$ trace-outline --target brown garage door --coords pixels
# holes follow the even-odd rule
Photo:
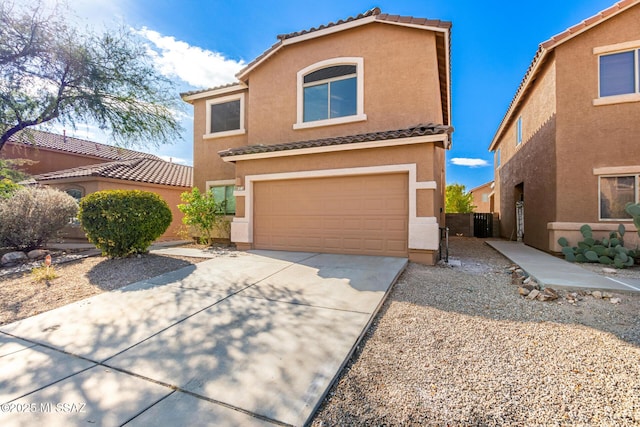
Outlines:
[[[258,249],[265,249],[393,256],[405,257],[408,253],[408,178],[406,174],[385,174],[360,176],[321,178],[258,182],[254,183],[254,246]]]

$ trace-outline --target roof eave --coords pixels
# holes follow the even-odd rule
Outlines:
[[[378,18],[379,15],[374,15],[319,30],[280,40],[261,55],[258,60],[241,70],[236,74],[236,78],[245,83],[249,74],[256,68],[273,56],[283,47],[321,37],[354,28],[373,23],[377,23],[401,26],[417,29],[444,33],[448,34],[450,30],[450,25],[439,27],[400,22],[390,21]],[[449,42],[447,39],[447,47]]]
[[[239,83],[232,86],[226,86],[221,88],[215,89],[205,90],[201,92],[189,94],[181,94],[182,100],[186,102],[191,103],[196,100],[230,93],[245,90],[249,87],[243,82],[237,82]]]
[[[490,144],[489,151],[494,151],[505,130],[507,124],[511,121],[513,113],[517,110],[523,97],[540,68],[544,64],[549,53],[562,44],[591,29],[613,17],[639,4],[640,0],[622,0],[609,8],[554,36],[540,44],[537,52],[528,69],[524,79],[521,83]]]

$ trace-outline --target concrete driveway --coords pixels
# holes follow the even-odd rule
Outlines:
[[[388,290],[407,264],[405,259],[396,258],[261,251],[233,253],[53,310],[0,328],[0,426],[58,425],[135,426],[160,425],[304,425],[314,412],[382,304]]]

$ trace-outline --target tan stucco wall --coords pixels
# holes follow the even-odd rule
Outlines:
[[[0,158],[7,159],[28,159],[38,162],[32,165],[25,165],[18,168],[31,175],[35,175],[82,166],[107,162],[108,160],[62,152],[40,148],[36,146],[28,145],[7,143],[0,152]]]
[[[549,54],[546,69],[539,75],[531,93],[526,96],[519,110],[514,112],[511,122],[495,148],[501,148],[502,165],[496,170],[495,198],[500,207],[501,233],[505,238],[514,236],[514,186],[524,182],[525,208],[525,242],[544,250],[557,250],[556,240],[563,232],[572,238],[579,227],[571,225],[588,223],[594,226],[606,227],[612,221],[600,221],[598,217],[598,178],[594,173],[594,168],[640,166],[640,145],[635,143],[640,137],[640,102],[595,106],[593,101],[598,98],[598,55],[594,54],[593,48],[640,40],[640,5],[634,7],[559,45]],[[523,118],[523,145],[515,147],[515,122],[521,114]]]
[[[500,149],[501,163],[495,173],[494,200],[494,209],[500,215],[500,236],[512,239],[516,239],[515,205],[517,196],[516,185],[524,184],[525,216],[525,243],[540,248],[546,248],[546,222],[554,220],[555,208],[555,127],[557,103],[555,90],[556,84],[556,65],[554,56],[550,55],[546,64],[542,66],[531,90],[522,97],[523,102],[513,115],[496,147]],[[522,116],[522,142],[516,145],[517,121]]]
[[[422,123],[443,123],[435,37],[434,32],[376,23],[284,47],[273,57],[263,63],[250,73],[245,98],[245,135],[208,139],[202,138],[206,131],[206,99],[193,100],[194,116],[194,186],[204,190],[206,181],[235,178],[234,165],[223,162],[217,154],[220,150],[248,145],[281,143],[405,128]],[[367,121],[305,129],[294,130],[293,126],[296,122],[297,72],[314,63],[336,57],[364,57],[364,112],[367,116]],[[228,96],[238,92],[226,92],[210,99]]]
[[[248,121],[249,144],[270,144],[403,128],[426,122],[442,123],[442,117],[435,38],[434,32],[375,23],[284,47],[274,56],[255,69],[249,76],[249,104],[252,111]],[[294,130],[293,126],[296,121],[296,75],[299,70],[323,60],[338,57],[362,57],[364,61],[364,112],[367,116],[367,121],[308,129]]]
[[[60,180],[54,183],[48,185],[64,190],[71,188],[84,188],[84,196],[97,191],[108,190],[137,190],[153,192],[159,195],[162,199],[166,201],[172,213],[173,219],[167,231],[158,239],[163,240],[174,240],[180,238],[180,232],[182,228],[182,221],[183,215],[176,206],[181,203],[180,196],[184,191],[190,191],[190,188],[178,187],[169,187],[151,184],[127,182],[121,180],[94,178],[93,179],[84,181],[80,179],[74,179]]]
[[[238,161],[236,168],[238,177],[244,180],[244,176],[288,172],[295,172],[315,170],[337,169],[398,164],[417,164],[417,182],[436,181],[437,190],[421,190],[417,192],[417,216],[434,216],[438,218],[440,224],[444,223],[438,210],[442,206],[443,188],[439,178],[440,172],[436,175],[433,167],[435,158],[441,158],[443,149],[429,143],[398,147],[389,147],[307,155],[303,155],[245,161]],[[244,197],[238,197],[236,203],[238,217],[244,212]]]
[[[490,202],[489,196],[493,191],[492,186],[491,188],[492,183],[489,183],[473,189],[470,191],[473,197],[472,202],[475,207],[474,212],[481,213],[491,213]],[[483,201],[483,196],[486,195],[486,201]]]
[[[593,48],[631,41],[640,40],[640,4],[571,40],[557,48],[558,102],[557,151],[558,173],[558,193],[556,222],[600,223],[598,216],[598,178],[593,173],[593,168],[623,166],[640,166],[640,102],[597,106],[592,101],[598,97],[598,56],[593,53]]]
[[[193,168],[194,178],[193,185],[201,190],[206,190],[206,181],[215,180],[222,180],[233,179],[235,175],[235,169],[233,165],[223,161],[217,153],[222,150],[248,145],[248,137],[247,133],[228,137],[216,138],[204,138],[206,131],[206,118],[207,112],[206,103],[206,99],[200,99],[193,102],[194,116],[194,141]],[[248,99],[245,98],[245,130],[247,126],[247,119],[249,114]],[[244,91],[226,93],[220,96],[222,97],[239,93]]]

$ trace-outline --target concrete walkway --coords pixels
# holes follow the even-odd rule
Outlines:
[[[640,292],[640,280],[635,279],[606,277],[596,274],[581,267],[577,264],[568,262],[544,252],[533,248],[522,243],[502,240],[490,240],[485,243],[491,246],[520,267],[537,281],[544,286],[577,289],[585,288],[598,290]]]
[[[396,258],[260,251],[232,253],[0,327],[0,422],[0,426],[49,426],[98,425],[105,426],[304,425],[310,418],[378,311],[391,285],[406,266],[406,259]]]

